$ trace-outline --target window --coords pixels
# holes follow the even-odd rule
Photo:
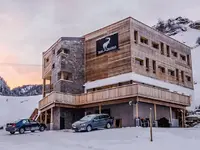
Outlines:
[[[62,49],[60,49],[57,51],[57,55],[59,55],[62,51]]]
[[[64,72],[63,73],[63,79],[66,80],[72,80],[72,73]]]
[[[63,51],[65,54],[69,54],[70,52],[70,50],[68,49],[63,49]]]
[[[55,55],[55,48],[52,52],[53,55]]]
[[[149,58],[146,58],[146,71],[149,71]]]
[[[191,82],[191,77],[190,76],[186,76],[187,81],[190,82]]]
[[[160,44],[161,46],[161,54],[164,55],[164,43],[161,42]]]
[[[177,52],[173,51],[171,51],[172,55],[175,57],[177,57]]]
[[[181,77],[183,83],[184,81],[184,71],[181,71]]]
[[[153,69],[153,73],[156,73],[156,61],[154,60],[152,61]]]
[[[168,69],[168,74],[172,76],[175,76],[175,71],[174,71],[170,69]]]
[[[179,81],[179,71],[180,70],[176,69],[176,80]]]
[[[167,55],[167,57],[170,57],[170,49],[168,45],[166,45]]]
[[[185,56],[181,54],[180,55],[181,60],[186,61],[186,56]]]
[[[158,66],[158,67],[160,70],[160,72],[165,73],[165,68],[161,66]]]
[[[141,37],[140,40],[140,42],[145,44],[148,45],[148,39],[144,37]]]
[[[52,67],[53,70],[55,68],[55,64],[53,64]]]
[[[138,31],[134,31],[134,40],[137,45],[138,42]]]
[[[159,44],[155,42],[152,42],[152,47],[156,49],[159,49]]]
[[[135,63],[140,65],[143,66],[144,64],[143,60],[139,58],[135,58]]]
[[[190,65],[190,55],[187,55],[187,63],[189,67]]]

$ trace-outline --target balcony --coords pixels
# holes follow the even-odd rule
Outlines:
[[[132,85],[127,85],[114,88],[97,91],[89,93],[86,93],[78,95],[65,94],[56,92],[53,92],[49,95],[42,99],[39,103],[39,109],[41,110],[48,106],[52,104],[57,104],[55,103],[67,105],[75,107],[80,107],[84,105],[107,102],[109,101],[113,101],[114,102],[123,99],[131,98],[136,97],[147,98],[153,100],[155,100],[161,102],[165,102],[173,104],[177,104],[186,107],[186,106],[190,106],[190,96],[183,95],[181,94],[175,93],[165,90],[152,87],[146,85],[134,84],[130,84]]]

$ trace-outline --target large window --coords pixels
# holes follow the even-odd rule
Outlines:
[[[152,42],[152,47],[156,49],[159,49],[159,44],[155,42]]]
[[[186,61],[186,56],[185,56],[181,54],[180,55],[181,60]]]
[[[138,42],[138,31],[134,31],[134,38],[136,45]]]
[[[153,69],[153,73],[156,73],[156,61],[154,60],[152,61]]]
[[[146,71],[149,71],[149,58],[146,58]]]
[[[165,68],[161,66],[158,66],[158,68],[159,68],[161,73],[165,73]]]
[[[175,57],[177,57],[177,52],[173,51],[171,51],[172,55]]]
[[[138,64],[142,66],[144,65],[144,61],[143,60],[139,58],[135,58],[135,63]]]
[[[148,39],[144,37],[140,37],[140,42],[145,44],[148,45]]]
[[[168,69],[168,74],[171,76],[175,76],[175,71],[174,71],[170,69]]]
[[[169,45],[166,45],[167,55],[167,57],[170,57],[170,49]]]
[[[160,44],[161,48],[161,54],[164,55],[164,43],[161,42]]]

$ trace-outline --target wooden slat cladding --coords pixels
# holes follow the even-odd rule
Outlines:
[[[130,21],[129,19],[117,23],[99,30],[85,36],[85,82],[97,80],[110,77],[121,74],[129,72],[131,72],[131,60],[130,39]],[[96,54],[96,41],[100,39],[115,33],[118,33],[118,36],[119,50],[115,51],[111,51],[98,56]]]
[[[132,65],[132,69],[135,73],[160,80],[192,89],[193,89],[192,67],[191,62],[191,52],[189,47],[166,36],[161,34],[153,29],[152,29],[145,25],[134,20],[131,20],[130,27],[131,35]],[[183,72],[188,74],[189,77],[191,77],[191,81],[186,81],[186,79],[183,83],[181,80],[177,80],[176,76],[169,73],[168,70],[176,71],[174,70],[178,69],[179,71],[179,78],[181,78],[180,72],[183,71]],[[139,64],[135,61],[133,61],[137,58],[138,58],[144,61],[143,65]],[[159,48],[154,48],[152,45],[153,42],[159,44]],[[161,72],[159,68],[159,66],[163,67],[165,68],[165,72]],[[153,69],[153,61],[157,62],[156,63],[156,70]],[[136,30],[137,34],[137,37],[138,41],[135,41],[135,39],[134,34]],[[144,43],[140,38],[144,38],[148,40],[148,42]],[[146,62],[147,57],[149,61],[149,65],[147,69]],[[175,57],[173,53],[173,52],[177,53]]]

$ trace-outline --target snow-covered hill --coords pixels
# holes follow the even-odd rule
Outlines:
[[[193,86],[195,87],[194,94],[193,106],[198,105],[200,104],[200,60],[200,47],[197,42],[197,40],[200,36],[200,21],[192,21],[186,18],[179,17],[174,19],[169,19],[166,21],[160,21],[153,27],[155,28],[161,32],[162,32],[183,43],[193,48],[192,51],[192,58],[193,72],[194,82],[197,83]]]
[[[5,125],[7,122],[14,121],[21,118],[29,118],[32,113],[36,107],[37,109],[38,107],[38,103],[42,98],[42,96],[38,96],[20,97],[2,96],[0,96],[0,126],[3,125]]]

